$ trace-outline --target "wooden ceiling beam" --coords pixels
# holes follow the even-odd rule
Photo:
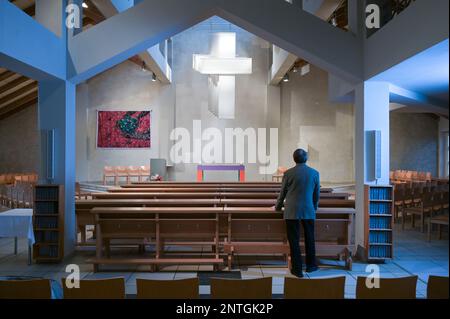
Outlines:
[[[38,87],[38,86],[37,82],[33,82],[7,95],[2,98],[0,98],[0,106],[8,102],[9,101],[14,99],[28,92],[36,90]]]
[[[0,108],[0,120],[1,120],[30,106],[38,103],[38,93],[39,92],[35,91],[11,103]]]
[[[20,76],[22,77],[17,78],[0,87],[0,94],[2,94],[8,91],[21,84],[25,83],[25,82],[30,80],[30,79],[24,76]]]
[[[14,72],[8,70],[0,74],[0,82],[1,82],[7,79],[15,74]]]

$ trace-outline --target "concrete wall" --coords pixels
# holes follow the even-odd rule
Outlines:
[[[143,165],[148,163],[150,158],[165,158],[170,162],[169,152],[174,142],[169,139],[172,128],[177,127],[186,128],[192,136],[193,120],[201,120],[202,130],[211,127],[219,128],[224,133],[224,128],[266,128],[268,123],[273,127],[278,127],[279,121],[273,111],[279,109],[279,99],[276,87],[269,93],[268,78],[270,45],[265,41],[219,18],[215,17],[205,21],[181,33],[173,38],[174,58],[173,62],[174,76],[172,85],[165,85],[151,81],[151,73],[142,71],[140,67],[128,61],[109,70],[78,86],[77,91],[77,181],[101,181],[103,166],[108,165]],[[208,110],[208,76],[200,74],[192,68],[193,54],[209,54],[211,32],[237,32],[237,55],[243,57],[251,57],[253,61],[253,73],[249,75],[240,75],[236,77],[236,117],[232,120],[220,120]],[[152,110],[152,148],[145,150],[109,150],[96,148],[96,110]],[[170,178],[180,180],[196,180],[196,164],[177,164],[168,169]],[[269,175],[259,173],[260,164],[248,163],[246,155],[246,171],[248,180],[259,180],[270,179]],[[204,179],[222,179],[237,180],[237,172],[214,173],[207,172]],[[267,116],[269,104],[268,99],[273,106],[269,121]]]
[[[354,134],[354,121],[353,106],[349,104],[338,104],[330,103],[328,99],[328,73],[312,65],[310,72],[303,77],[298,73],[291,73],[289,82],[281,84],[281,113],[280,136],[280,165],[288,167],[293,166],[292,153],[296,148],[301,147],[307,150],[310,154],[309,165],[319,170],[322,182],[339,183],[354,182],[354,167],[353,156]]]
[[[5,173],[28,173],[32,172],[39,173],[40,165],[40,135],[38,129],[37,110],[37,106],[31,106],[20,112],[0,121],[0,174]]]
[[[268,97],[268,89],[269,51],[271,47],[269,43],[219,18],[214,17],[191,28],[173,38],[173,48],[174,54],[173,67],[174,71],[173,82],[175,87],[176,101],[175,126],[188,129],[192,136],[192,130],[193,120],[201,120],[202,129],[213,127],[218,128],[223,134],[225,128],[266,128],[267,123]],[[210,54],[211,32],[235,32],[237,43],[237,55],[241,57],[248,57],[253,59],[253,69],[251,75],[236,75],[236,90],[235,119],[227,120],[217,118],[208,108],[208,76],[200,74],[192,68],[192,54]],[[174,177],[178,180],[196,180],[196,164],[179,164],[174,167]],[[248,156],[245,157],[247,180],[263,180],[269,178],[269,176],[259,174],[259,164],[248,163]],[[232,172],[220,173],[206,172],[205,180],[222,179],[237,180],[237,173]],[[244,148],[247,149],[247,142]]]
[[[445,118],[441,117],[439,120],[439,176],[442,177],[448,177],[448,168],[447,164],[449,156],[449,153],[447,147],[449,132],[449,120]]]
[[[438,171],[439,119],[433,115],[412,113],[399,113],[391,112],[390,117],[390,164],[391,170],[398,170],[396,169],[423,171],[431,172],[434,176],[438,176]]]
[[[166,151],[168,140],[168,130],[167,126],[170,121],[165,118],[166,111],[160,110],[171,106],[166,103],[166,92],[170,87],[162,85],[158,82],[152,82],[152,74],[148,71],[143,71],[141,67],[129,61],[127,61],[77,87],[77,181],[98,181],[102,179],[104,165],[120,166],[137,165],[149,165],[150,158],[159,158],[162,151]],[[152,144],[150,149],[98,149],[96,144],[97,122],[97,110],[108,110],[125,111],[129,110],[138,111],[151,110],[151,128]],[[165,146],[160,147],[161,143]]]

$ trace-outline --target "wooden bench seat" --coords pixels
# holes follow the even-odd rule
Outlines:
[[[99,265],[149,265],[151,266],[160,265],[216,265],[217,266],[223,264],[224,261],[223,258],[158,258],[160,259],[152,258],[96,258],[92,259],[88,259],[86,262],[94,265],[94,272],[99,272]]]

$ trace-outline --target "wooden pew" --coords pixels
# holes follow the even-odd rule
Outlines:
[[[100,264],[127,264],[150,265],[154,267],[158,265],[183,264],[213,264],[215,268],[224,261],[219,256],[219,213],[223,213],[223,208],[213,207],[131,207],[127,208],[123,207],[108,208],[99,207],[91,209],[96,221],[97,238],[96,243],[96,258],[88,261],[94,265],[94,271],[98,271]],[[110,239],[141,239],[155,244],[155,255],[151,258],[123,258],[117,259],[109,258],[110,244]],[[209,243],[213,242],[214,252],[214,258],[166,258],[162,256],[165,242],[176,241],[186,241],[189,245]],[[102,254],[105,249],[106,259]]]
[[[284,221],[281,214],[267,207],[124,207],[98,207],[92,209],[92,213],[95,217],[97,233],[97,258],[88,262],[94,263],[94,270],[98,271],[98,265],[105,264],[146,264],[155,266],[163,264],[212,264],[216,266],[224,262],[220,257],[220,248],[223,247],[223,253],[227,255],[229,267],[235,254],[261,253],[280,254],[288,256],[289,252],[286,240]],[[346,267],[351,268],[352,256],[355,246],[351,243],[354,208],[320,208],[317,213],[316,231],[317,243],[317,256],[345,258]],[[155,244],[156,252],[154,258],[133,259],[112,259],[103,257],[103,247],[108,258],[111,239],[140,239]],[[214,258],[163,258],[164,243],[184,243],[191,246],[209,244],[213,246]]]
[[[224,251],[227,255],[228,268],[231,269],[233,256],[237,254],[280,254],[288,256],[289,252],[289,248],[285,232],[285,223],[281,213],[275,212],[270,208],[254,207],[224,207],[224,213],[228,214],[228,241],[224,243]],[[319,257],[337,257],[340,261],[343,257],[345,261],[345,266],[348,270],[352,268],[352,256],[355,251],[355,246],[352,242],[353,230],[353,223],[355,212],[354,208],[319,208],[316,215],[316,255]]]
[[[190,199],[188,198],[197,199],[212,199],[216,198],[237,199],[274,199],[278,198],[278,193],[272,192],[205,192],[187,192],[186,193],[180,192],[122,192],[100,193],[93,193],[92,195],[93,199]],[[320,198],[323,199],[348,200],[349,195],[346,193],[321,193]]]
[[[176,200],[170,199],[96,199],[92,200],[76,200],[75,204],[76,218],[77,226],[81,233],[81,242],[79,245],[86,245],[86,226],[91,225],[95,225],[95,216],[91,212],[92,209],[96,207],[172,207],[187,207],[191,206],[198,207],[216,207],[220,205],[220,199],[178,199]]]
[[[273,207],[276,203],[276,199],[221,199],[219,203],[225,207],[243,207],[247,206],[252,207]],[[319,202],[319,207],[326,208],[355,208],[355,201],[353,200],[328,199],[327,198],[323,199],[321,198]]]
[[[108,189],[108,192],[115,193],[161,193],[168,192],[181,193],[204,192],[250,192],[273,193],[279,193],[279,188],[260,187],[258,188],[246,188],[242,187],[230,188],[218,187],[214,186],[212,187],[203,187],[199,188],[195,187],[171,188],[166,187],[160,188],[150,187],[152,188],[112,188]]]
[[[280,189],[278,188],[261,187],[257,188],[233,187],[217,187],[204,187],[198,188],[194,187],[186,188],[153,188],[155,187],[147,188],[111,188],[107,191],[110,193],[191,193],[195,192],[208,193],[261,193],[268,194],[264,196],[278,196]],[[321,197],[328,198],[345,199],[349,199],[349,193],[343,193],[321,192]]]
[[[121,185],[120,188],[138,188],[142,189],[155,188],[169,188],[173,189],[178,188],[236,188],[256,188],[260,189],[265,188],[274,188],[278,189],[281,187],[281,183],[269,182],[254,182],[244,183],[240,182],[232,183],[225,183],[203,182],[195,182],[191,183],[187,182],[148,182],[146,183],[133,183],[125,185]],[[334,189],[322,187],[320,191],[323,193],[332,193]]]
[[[129,195],[123,196],[119,194],[100,193],[91,200],[76,200],[76,216],[78,229],[81,233],[81,241],[80,245],[86,244],[86,226],[95,224],[94,216],[89,211],[95,207],[170,207],[187,207],[191,206],[198,207],[212,207],[223,206],[234,207],[238,206],[263,207],[270,207],[276,205],[276,197],[268,198],[263,194],[248,195],[243,193],[239,193],[234,196],[213,196],[214,198],[200,194],[198,198],[192,198],[191,194],[186,194],[180,197],[176,196],[172,193],[165,193],[165,195],[155,196],[150,195],[144,196],[139,195],[130,197]],[[345,200],[333,198],[327,198],[326,194],[321,196],[318,207],[355,208],[355,200]]]

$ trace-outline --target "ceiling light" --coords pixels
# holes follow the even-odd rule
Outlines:
[[[87,4],[85,3],[87,2],[83,2],[82,5],[82,7],[87,9],[88,8],[89,8]]]
[[[338,23],[337,25],[337,21],[336,17],[333,17],[331,20],[331,24],[335,27],[337,27]]]
[[[156,82],[157,78],[155,73],[153,71],[152,74],[152,81],[155,82]]]
[[[283,77],[282,81],[285,82],[289,82],[289,75],[287,74]]]
[[[298,71],[298,67],[296,66],[294,66],[292,70],[293,73],[297,73]]]
[[[143,60],[142,65],[142,71],[145,72],[146,70],[146,64]]]

